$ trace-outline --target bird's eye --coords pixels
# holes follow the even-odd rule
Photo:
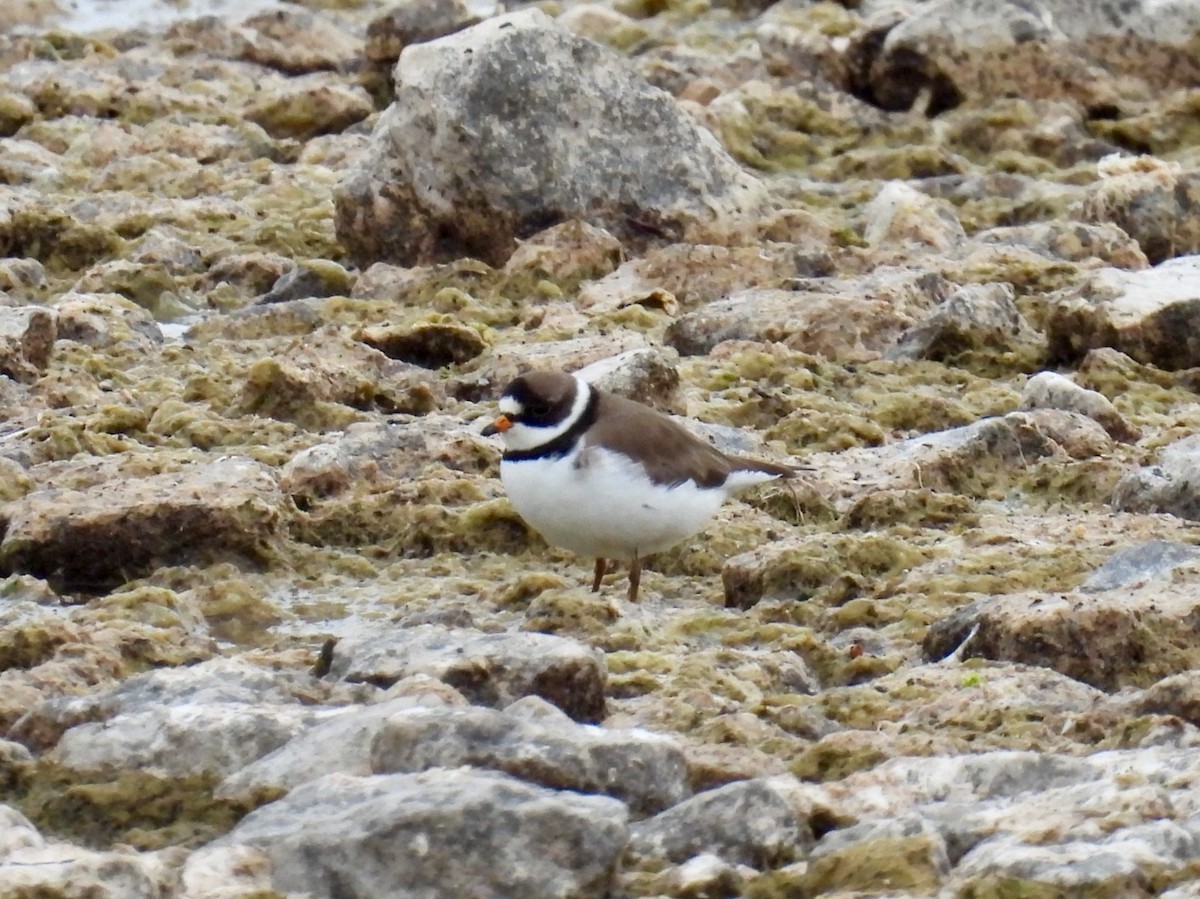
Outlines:
[[[530,416],[537,417],[541,417],[547,415],[551,410],[550,404],[543,402],[536,402],[526,406],[526,411]]]

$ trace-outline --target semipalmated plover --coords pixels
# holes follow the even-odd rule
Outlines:
[[[599,589],[608,558],[629,561],[629,599],[637,600],[642,558],[674,545],[699,532],[733,491],[794,474],[794,469],[783,465],[727,456],[664,415],[642,404],[599,390],[577,375],[543,371],[522,375],[508,384],[499,400],[500,415],[482,431],[485,435],[501,434],[505,444],[500,478],[516,511],[550,543],[596,559],[593,592]]]

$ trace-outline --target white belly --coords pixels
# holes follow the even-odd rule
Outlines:
[[[580,450],[554,460],[502,461],[500,478],[516,511],[549,542],[584,556],[626,560],[649,555],[674,545],[701,530],[727,497],[724,489],[702,489],[690,481],[670,488],[653,484],[640,469],[618,454],[593,448]]]

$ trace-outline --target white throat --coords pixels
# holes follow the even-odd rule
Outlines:
[[[568,414],[564,420],[553,425],[540,427],[517,422],[502,435],[507,451],[522,452],[536,449],[562,436],[583,416],[594,388],[576,374],[576,389],[574,399]],[[521,411],[520,404],[512,398],[505,396],[499,400],[499,410],[506,415],[519,415]]]

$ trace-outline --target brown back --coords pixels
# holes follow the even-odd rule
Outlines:
[[[650,408],[619,396],[600,391],[600,410],[587,438],[589,443],[599,443],[642,460],[652,481],[660,484],[675,485],[691,479],[700,487],[711,488],[721,486],[731,472],[741,470],[760,471],[784,477],[791,477],[795,471],[787,466],[729,456],[693,435],[670,419]]]

